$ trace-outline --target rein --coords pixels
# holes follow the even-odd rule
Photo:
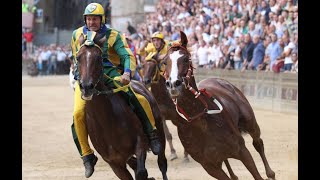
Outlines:
[[[188,71],[185,77],[182,78],[184,82],[185,86],[185,89],[188,89],[195,97],[193,98],[198,99],[199,99],[201,103],[205,106],[204,110],[198,114],[192,117],[189,116],[182,108],[178,106],[178,103],[177,98],[172,99],[173,103],[175,104],[177,113],[185,120],[188,122],[190,122],[200,117],[205,114],[217,114],[222,112],[223,108],[219,101],[213,97],[209,97],[211,96],[206,92],[206,89],[201,89],[198,91],[193,88],[190,84],[190,78],[193,77],[194,77],[193,72],[194,66],[193,68],[192,63],[191,56],[188,50],[184,47],[180,45],[176,45],[171,47],[170,47],[168,51],[168,53],[171,48],[181,48],[185,50],[188,52],[189,60],[189,64]],[[217,106],[218,106],[219,110],[209,110],[208,107],[209,107],[207,102],[204,100],[207,98],[211,99]]]

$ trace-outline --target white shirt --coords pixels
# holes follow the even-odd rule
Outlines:
[[[208,47],[204,46],[205,47],[199,47],[197,53],[199,61],[199,65],[204,65],[208,64]]]
[[[66,58],[66,54],[64,52],[60,51],[58,51],[57,54],[57,61],[64,61]]]
[[[217,62],[215,63],[219,62],[219,61],[223,56],[223,54],[222,53],[219,45],[215,45],[215,44],[209,49],[210,53],[209,60],[212,59],[210,60]]]
[[[294,52],[295,46],[293,42],[291,42],[286,46],[284,47],[284,51],[285,53],[288,49],[289,51],[289,47],[291,49],[291,53],[286,57],[285,56],[284,64],[288,64],[293,63],[291,58],[291,54],[293,50]]]

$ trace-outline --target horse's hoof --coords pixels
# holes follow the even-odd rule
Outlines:
[[[275,174],[272,170],[268,173],[267,174],[268,180],[275,180]]]
[[[155,178],[151,177],[149,178],[146,179],[148,180],[155,180]]]
[[[170,161],[172,161],[178,158],[178,157],[176,153],[171,153],[170,157]]]
[[[184,163],[189,163],[190,161],[188,157],[184,157],[183,162]]]
[[[238,180],[238,177],[235,175],[231,177],[231,180]]]

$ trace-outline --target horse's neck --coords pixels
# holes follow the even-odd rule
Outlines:
[[[175,111],[174,103],[173,102],[171,98],[165,85],[165,78],[162,76],[160,76],[160,78],[158,82],[156,83],[152,83],[151,86],[151,91],[157,102],[158,103],[161,110],[161,111],[165,113],[165,115],[164,113],[165,118],[173,119],[171,118],[175,119],[177,118],[177,114]]]
[[[160,76],[159,81],[151,84],[151,92],[154,93],[158,94],[162,93],[166,91],[165,82],[165,80],[163,76]]]
[[[188,116],[191,117],[195,116],[202,112],[204,112],[203,111],[205,107],[201,102],[199,99],[195,98],[195,96],[190,90],[183,87],[183,89],[180,96],[177,99],[178,106],[183,109]],[[195,81],[193,77],[192,76],[189,80],[189,85],[194,89],[197,91],[198,91]]]
[[[165,103],[163,102],[168,100],[166,99],[168,99],[172,102],[170,98],[169,99],[169,95],[167,89],[165,85],[165,81],[164,77],[160,76],[160,78],[158,82],[156,83],[152,83],[151,86],[151,91],[158,103],[160,102]],[[166,97],[168,98],[164,98],[165,97]]]

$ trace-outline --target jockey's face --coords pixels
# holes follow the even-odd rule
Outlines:
[[[161,39],[157,38],[152,38],[152,42],[157,50],[160,50],[161,46],[162,46],[163,42]]]
[[[86,24],[88,28],[90,31],[94,31],[97,32],[100,28],[101,22],[101,18],[100,16],[88,15],[86,17]]]

